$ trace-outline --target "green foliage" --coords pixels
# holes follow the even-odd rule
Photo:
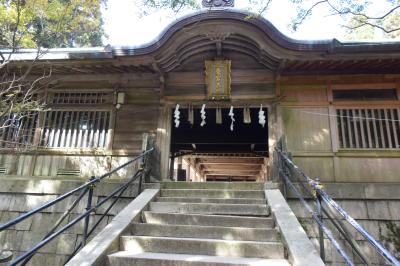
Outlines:
[[[171,10],[176,13],[184,9],[188,9],[195,10],[199,9],[200,7],[197,1],[195,0],[143,0],[143,4],[142,11],[143,15],[147,15],[151,13],[160,9],[166,9]]]
[[[374,38],[376,34],[375,28],[371,26],[367,26],[356,28],[355,27],[360,23],[352,17],[347,24],[350,28],[354,28],[356,29],[349,30],[351,29],[346,30],[346,33],[345,38],[348,40],[363,40],[374,39]]]
[[[104,33],[102,26],[103,23],[100,9],[102,2],[101,0],[11,0],[0,0],[0,45],[4,47],[27,48],[46,47],[44,48],[61,47],[71,47],[94,46],[102,45],[102,37]]]
[[[391,8],[381,15],[376,17],[370,17],[362,15],[352,15],[345,26],[348,28],[346,38],[352,40],[372,39],[377,38],[395,39],[400,37],[400,1],[389,1],[393,3],[392,4]]]
[[[392,221],[389,221],[385,223],[387,231],[386,236],[382,236],[382,240],[386,243],[385,244],[392,248],[392,252],[393,252],[397,259],[400,259],[400,225],[396,225],[396,223]]]

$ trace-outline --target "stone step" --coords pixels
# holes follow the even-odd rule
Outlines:
[[[189,197],[200,198],[224,198],[228,199],[237,198],[250,198],[265,199],[264,190],[232,190],[210,189],[161,189],[161,197]]]
[[[122,236],[120,240],[120,249],[123,250],[135,252],[145,252],[168,253],[185,254],[202,255],[217,256],[240,257],[249,257],[273,259],[284,259],[284,249],[282,244],[277,242],[238,241],[209,239],[183,238],[164,237],[142,236]]]
[[[129,265],[142,266],[184,266],[259,266],[263,265],[268,266],[290,266],[287,260],[279,259],[242,258],[214,256],[183,254],[153,253],[150,252],[136,253],[129,251],[121,251],[107,256],[111,266],[125,266]]]
[[[160,186],[164,189],[220,189],[247,190],[264,190],[264,183],[254,182],[187,182],[183,181],[181,182],[162,182]]]
[[[182,225],[154,224],[144,223],[136,223],[131,225],[131,234],[135,235],[148,236],[176,237],[183,238],[219,239],[224,240],[258,241],[270,242],[274,242],[278,241],[278,234],[276,229],[253,228],[235,227],[214,226]]]
[[[214,203],[233,204],[265,204],[266,200],[265,199],[245,198],[200,198],[180,197],[159,197],[155,200],[158,202],[176,202],[197,203]]]
[[[266,205],[252,204],[227,204],[205,203],[190,203],[168,202],[151,202],[149,210],[156,212],[179,213],[211,214],[234,215],[264,216],[269,216],[269,209]]]
[[[187,225],[214,226],[238,227],[255,228],[274,228],[274,222],[272,218],[268,217],[242,217],[238,216],[218,215],[185,214],[171,213],[164,213],[144,211],[142,214],[142,218],[143,222],[155,224],[164,224]]]

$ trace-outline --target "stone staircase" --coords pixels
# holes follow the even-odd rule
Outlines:
[[[108,255],[108,263],[112,266],[123,266],[127,265],[144,266],[167,266],[244,265],[291,265],[285,258],[285,250],[273,220],[270,216],[270,210],[266,203],[264,192],[264,184],[258,183],[227,183],[223,182],[205,183],[166,182],[161,185],[160,195],[150,205],[147,211],[143,211],[140,222],[131,224],[130,228],[127,233],[120,238],[120,251]]]

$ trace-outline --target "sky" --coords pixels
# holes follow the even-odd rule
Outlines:
[[[147,16],[142,16],[138,7],[141,3],[141,0],[108,0],[107,6],[102,8],[104,23],[104,28],[107,36],[104,40],[104,44],[110,44],[116,46],[122,46],[127,45],[132,46],[139,45],[150,42],[156,38],[167,26],[182,16],[191,12],[181,12],[177,15],[172,14],[172,12],[161,10],[153,13]],[[328,39],[336,38],[340,41],[345,41],[345,29],[340,27],[341,19],[336,16],[328,16],[327,11],[322,8],[312,16],[304,22],[302,26],[295,32],[291,31],[288,26],[291,20],[296,14],[296,10],[292,4],[287,0],[279,0],[277,1],[272,1],[272,4],[266,13],[265,18],[271,22],[284,34],[292,38],[305,40]],[[248,0],[235,0],[235,8],[240,9],[245,9],[249,2]]]

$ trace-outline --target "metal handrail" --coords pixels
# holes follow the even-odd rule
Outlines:
[[[317,213],[312,210],[312,209],[302,196],[301,194],[290,180],[288,176],[281,171],[280,172],[280,173],[287,183],[293,190],[307,210],[312,216],[312,217],[318,224],[324,233],[325,233],[336,249],[341,255],[349,266],[354,266],[354,264],[351,260],[348,255],[345,251],[336,240],[333,235],[333,234],[329,228],[327,228],[320,217],[318,217]]]
[[[371,265],[365,255],[363,254],[361,249],[354,239],[355,238],[350,238],[351,234],[341,221],[333,218],[330,212],[330,209],[326,209],[321,203],[321,199],[318,194],[318,192],[313,192],[311,188],[307,186],[304,182],[297,178],[296,175],[292,175],[292,177],[296,178],[299,183],[304,190],[310,198],[315,198],[316,207],[317,207],[318,218],[322,221],[324,214],[332,224],[339,232],[343,236],[345,241],[354,249],[355,254],[357,254],[361,260],[365,265]],[[321,226],[319,226],[319,233],[320,255],[323,261],[325,261],[325,252],[323,234],[323,230]],[[320,182],[317,178],[316,183]],[[284,188],[285,190],[285,185]]]
[[[57,203],[79,191],[92,185],[93,185],[108,176],[109,176],[125,167],[147,155],[148,153],[152,152],[153,148],[144,152],[140,155],[129,161],[106,173],[101,176],[93,178],[89,181],[82,185],[64,194],[49,202],[30,211],[0,226],[0,232],[28,218],[34,214],[39,212]]]
[[[153,148],[148,150],[131,160],[98,177],[93,177],[86,183],[62,195],[51,201],[28,212],[0,226],[0,232],[12,226],[21,222],[31,216],[67,198],[77,192],[81,191],[78,197],[62,215],[55,224],[55,225],[43,239],[32,248],[14,260],[10,262],[9,266],[13,266],[22,263],[21,265],[25,265],[39,249],[46,245],[52,240],[83,219],[85,219],[83,238],[80,244],[75,249],[67,260],[68,261],[72,258],[81,247],[85,245],[87,239],[94,231],[110,210],[130,185],[139,178],[138,195],[141,191],[141,184],[146,173],[145,165],[147,156],[153,151]],[[140,159],[142,159],[141,166],[127,182],[120,186],[105,198],[99,202],[94,206],[91,205],[92,201],[94,187],[95,183],[99,182],[106,177],[110,176],[114,173]],[[67,224],[57,230],[56,229],[80,201],[85,194],[88,194],[87,206],[85,212],[78,216]],[[112,198],[116,198],[114,200],[98,220],[89,231],[88,225],[91,213]]]
[[[374,248],[386,261],[396,266],[400,266],[400,262],[381,244],[374,238],[357,222],[341,207],[324,191],[318,181],[313,180],[307,175],[286,155],[279,148],[275,148],[276,151],[281,158],[295,171],[303,177],[309,186],[313,189],[315,193],[315,197],[323,200],[325,204],[331,207],[335,210],[361,234]],[[284,172],[279,169],[279,173],[284,177],[285,181],[289,184],[296,194],[300,199],[303,204],[307,204],[304,199],[291,182]],[[349,264],[345,258],[347,265],[352,265],[354,264]],[[306,189],[309,194],[310,190]],[[315,221],[321,226],[317,220]]]

